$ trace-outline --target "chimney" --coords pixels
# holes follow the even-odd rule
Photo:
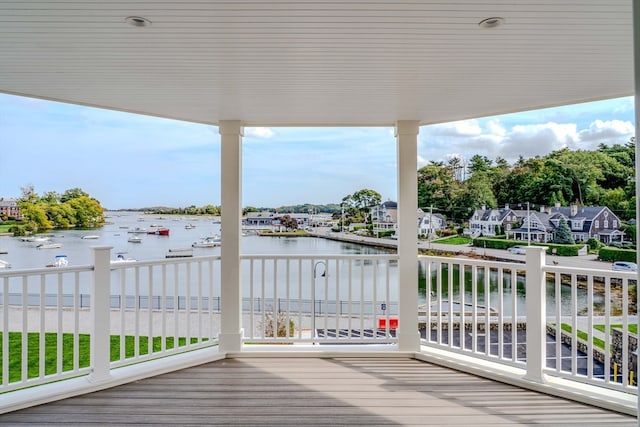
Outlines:
[[[576,205],[575,203],[570,205],[570,214],[572,217],[577,215],[578,209],[577,203]]]
[[[481,206],[481,210],[484,210],[482,211],[486,210],[486,205],[484,204],[482,205]]]
[[[544,213],[545,211],[545,207],[546,206],[542,205],[540,207],[540,213]]]
[[[561,203],[558,201],[556,201],[555,204],[555,208],[559,208],[561,207]]]
[[[504,207],[506,211],[507,210],[509,209],[509,204],[508,203],[504,205],[506,206]]]

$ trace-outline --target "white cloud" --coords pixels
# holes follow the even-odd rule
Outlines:
[[[429,126],[429,132],[433,135],[442,136],[463,137],[476,136],[482,134],[482,130],[477,119],[473,119],[471,120],[465,120]]]
[[[500,148],[499,155],[508,161],[513,163],[520,155],[526,158],[538,156],[544,156],[552,151],[568,147],[572,148],[579,139],[576,124],[570,123],[561,124],[552,122],[542,124],[520,125],[514,126],[510,132],[506,135]]]
[[[580,140],[586,142],[597,142],[596,146],[600,143],[623,143],[629,140],[630,137],[634,135],[635,130],[633,124],[628,121],[614,120],[604,121],[598,119],[591,123],[588,128],[580,131],[579,136]]]
[[[246,127],[244,133],[245,137],[252,137],[262,139],[267,139],[272,138],[275,134],[270,128],[266,127]]]

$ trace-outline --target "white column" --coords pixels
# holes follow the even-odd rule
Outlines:
[[[546,366],[546,282],[542,268],[546,263],[546,253],[547,247],[537,246],[527,246],[525,255],[526,267],[526,354],[527,361],[526,366],[527,371],[525,378],[531,381],[541,383],[545,381],[543,371]]]
[[[397,121],[396,128],[398,195],[398,250],[399,264],[398,268],[399,292],[399,314],[398,347],[399,351],[418,351],[420,347],[420,337],[418,329],[418,272],[417,229],[417,200],[418,196],[417,187],[417,139],[419,131],[419,121]]]
[[[635,134],[636,138],[635,151],[635,161],[636,171],[640,169],[640,151],[638,137],[640,133],[638,130],[640,126],[640,36],[640,6],[637,1],[632,1],[633,13],[633,27],[634,31],[633,35],[634,69],[634,73],[635,113]],[[636,222],[640,216],[640,199],[639,195],[640,181],[640,176],[636,173]],[[636,242],[640,241],[640,227],[636,232]],[[640,397],[637,401],[638,414],[640,412]],[[640,264],[640,257],[637,256],[636,262]],[[638,418],[638,426],[640,427],[640,415]],[[637,279],[640,280],[640,271],[637,275]],[[640,304],[640,292],[637,303]]]
[[[241,121],[220,121],[219,126],[219,132],[221,136],[221,281],[221,332],[219,336],[219,350],[224,353],[242,351],[242,299],[240,265],[240,253],[242,202],[242,149],[243,127]]]
[[[94,271],[92,276],[92,280],[90,294],[90,302],[92,318],[90,348],[90,357],[92,369],[89,379],[92,382],[100,383],[110,379],[110,258],[111,246],[96,246],[92,248]]]

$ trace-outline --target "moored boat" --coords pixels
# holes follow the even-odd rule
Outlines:
[[[61,255],[56,255],[54,261],[46,265],[46,267],[64,267],[68,266],[68,259],[66,255],[65,255],[59,254]]]
[[[204,238],[197,242],[194,242],[192,245],[193,248],[198,248],[215,247],[221,245],[221,240],[219,236],[215,236],[211,237],[208,237]]]
[[[59,243],[42,243],[36,246],[37,249],[54,249],[61,248],[63,244]]]
[[[98,235],[85,235],[80,238],[82,239],[99,239],[100,236]]]
[[[137,236],[132,236],[128,238],[128,242],[133,243],[140,243],[142,242],[142,238]]]
[[[11,268],[11,264],[7,261],[3,260],[0,260],[0,269],[2,269]]]

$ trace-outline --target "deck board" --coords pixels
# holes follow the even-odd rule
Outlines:
[[[56,425],[197,425],[288,426],[340,425],[491,426],[638,426],[635,418],[477,377],[416,360],[400,358],[246,358],[219,361],[154,377],[102,391],[1,415],[0,425]]]

